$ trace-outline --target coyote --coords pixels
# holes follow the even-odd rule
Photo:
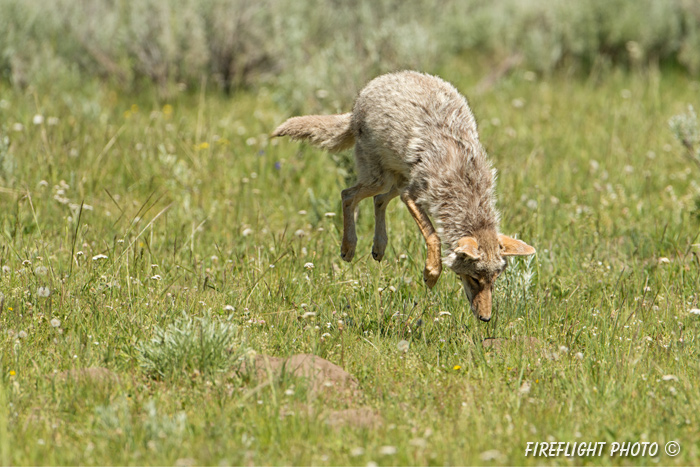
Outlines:
[[[495,205],[494,183],[495,173],[478,138],[476,122],[465,98],[450,84],[437,77],[412,71],[405,71],[380,76],[370,81],[357,97],[352,112],[338,115],[310,115],[290,118],[275,130],[271,136],[288,136],[296,140],[306,140],[331,152],[338,152],[354,146],[358,184],[342,191],[343,229],[341,256],[346,261],[352,261],[356,247],[355,212],[359,201],[374,196],[375,227],[372,254],[375,260],[382,261],[387,244],[385,213],[388,203],[399,195],[417,224],[427,244],[427,256],[423,274],[426,285],[433,288],[441,273],[443,263],[455,272],[460,279],[474,315],[483,321],[489,321],[492,313],[492,291],[496,278],[506,268],[506,256],[535,254],[535,248],[521,241],[498,233],[500,216]],[[446,257],[441,261],[441,236],[446,249]],[[438,223],[438,231],[432,224],[431,217]]]

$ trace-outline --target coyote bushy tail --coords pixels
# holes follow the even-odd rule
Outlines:
[[[294,140],[305,140],[330,152],[339,152],[351,148],[355,142],[355,136],[352,128],[351,121],[352,113],[346,113],[335,115],[314,115],[295,117],[289,119],[277,128],[272,134],[273,137],[282,136],[288,136]]]

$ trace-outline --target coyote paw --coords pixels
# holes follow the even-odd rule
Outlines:
[[[432,289],[436,284],[441,273],[442,267],[439,262],[437,266],[430,266],[426,265],[423,273],[424,281],[428,288]]]
[[[352,260],[355,254],[355,245],[353,244],[346,243],[344,242],[341,246],[341,257],[344,261],[349,262]]]
[[[373,259],[379,262],[383,259],[385,252],[386,245],[382,246],[375,243],[373,246],[372,251],[372,255]]]

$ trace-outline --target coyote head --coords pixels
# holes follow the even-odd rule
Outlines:
[[[532,255],[536,252],[533,247],[519,240],[491,231],[479,232],[473,236],[462,237],[458,242],[452,253],[446,257],[445,262],[458,276],[462,282],[465,294],[470,303],[472,311],[477,318],[486,322],[491,319],[492,309],[492,290],[497,277],[504,271],[507,265],[505,257],[512,256]]]

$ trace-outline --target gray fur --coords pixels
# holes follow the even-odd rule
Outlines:
[[[358,180],[356,185],[343,191],[344,232],[340,255],[348,262],[354,256],[356,241],[354,213],[360,200],[370,196],[375,196],[375,230],[373,256],[378,261],[382,259],[386,245],[385,210],[389,200],[399,195],[406,204],[426,239],[428,250],[424,278],[429,287],[434,286],[441,272],[440,246],[444,245],[446,252],[444,263],[459,276],[474,312],[479,318],[486,321],[491,317],[491,289],[496,278],[506,266],[503,256],[534,253],[534,249],[528,245],[498,234],[500,214],[496,208],[494,191],[495,173],[479,140],[476,122],[465,98],[450,84],[437,77],[411,71],[405,71],[376,77],[358,95],[352,113],[332,116],[308,116],[291,118],[274,131],[273,136],[287,135],[295,139],[306,139],[330,151],[338,151],[354,145]],[[463,239],[472,238],[475,250],[469,250]],[[433,228],[430,216],[438,223],[438,231]]]

